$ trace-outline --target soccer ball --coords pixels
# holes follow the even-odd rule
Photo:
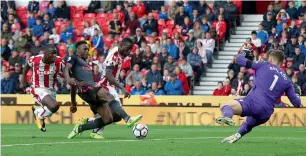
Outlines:
[[[136,124],[133,128],[133,135],[138,139],[142,139],[146,137],[148,133],[148,127],[144,124],[138,123],[140,124]]]

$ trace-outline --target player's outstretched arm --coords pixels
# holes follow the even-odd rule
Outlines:
[[[297,108],[302,107],[301,103],[301,99],[300,98],[295,92],[292,84],[291,84],[286,91],[286,94],[290,101],[293,105],[296,109]]]
[[[255,70],[259,69],[261,66],[265,64],[265,62],[252,61],[247,59],[246,56],[248,55],[250,55],[244,52],[241,53],[236,56],[236,60],[237,64],[239,64],[241,66],[254,69]]]
[[[26,83],[26,79],[25,78],[28,71],[31,67],[30,67],[28,63],[27,62],[22,72],[22,79],[19,87],[23,89],[24,88]]]
[[[113,68],[115,67],[111,66],[107,66],[106,69],[106,75],[105,75],[107,80],[116,87],[120,89],[123,93],[125,96],[126,97],[130,97],[130,95],[126,89],[115,79],[112,73],[113,73]]]

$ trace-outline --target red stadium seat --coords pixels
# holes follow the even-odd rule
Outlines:
[[[86,40],[85,39],[84,37],[77,37],[76,40],[76,42],[78,42],[82,40]]]
[[[163,26],[163,28],[166,24],[165,20],[158,20],[158,24],[159,26]]]
[[[157,20],[158,20],[159,14],[156,12],[154,12],[153,15],[154,19]]]
[[[109,32],[108,25],[104,25],[103,24],[102,29],[103,34],[108,34]]]
[[[166,23],[167,28],[174,28],[175,22],[174,20],[168,20]]]
[[[94,13],[86,13],[85,15],[84,13],[84,18],[95,18],[96,16],[96,14]]]
[[[173,32],[174,35],[177,31],[180,35],[181,33],[181,29],[179,28],[174,28],[172,32]]]
[[[83,18],[83,14],[77,13],[76,14],[72,16],[73,21],[75,19],[82,19]]]
[[[104,13],[100,13],[96,15],[96,18],[98,19],[102,18],[100,19],[108,20],[108,14]]]
[[[64,22],[60,20],[56,21],[54,21],[54,26],[56,27],[60,27]]]
[[[237,9],[237,10],[239,14],[242,13],[242,0],[234,0],[236,1],[231,1],[236,5]]]
[[[185,42],[188,38],[188,36],[183,36],[181,37]]]
[[[30,14],[24,13],[26,14],[22,14],[21,19],[28,19],[29,15]]]

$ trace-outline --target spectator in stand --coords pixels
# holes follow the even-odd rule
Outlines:
[[[5,73],[4,71],[4,79],[1,80],[1,94],[13,94],[15,89],[15,83],[13,79],[12,79],[10,74],[7,70]]]
[[[179,32],[175,32],[174,34],[173,41],[176,46],[179,46],[179,41],[182,39],[180,33]]]
[[[192,67],[187,61],[186,57],[184,57],[180,62],[179,66],[182,71],[182,73],[183,71],[188,79],[189,80],[193,75],[193,71]]]
[[[291,20],[295,20],[298,19],[298,13],[297,8],[294,7],[294,1],[289,1],[288,6],[289,6],[286,10],[286,11],[288,14]]]
[[[225,1],[214,1],[213,5],[214,11],[217,11],[215,12],[219,11],[220,6],[221,7],[224,7],[225,6],[227,2]]]
[[[44,32],[43,37],[42,35],[42,40],[40,41],[42,46],[44,46],[48,44],[49,44],[49,38],[50,34],[48,32]]]
[[[9,69],[14,69],[14,66],[16,63],[21,64],[22,62],[21,58],[20,57],[18,52],[17,51],[13,51],[11,56],[8,61],[9,63],[9,67],[10,65]]]
[[[56,9],[52,3],[51,2],[48,6],[48,9],[46,11],[47,15],[48,13],[51,18],[52,20],[54,18]]]
[[[187,13],[187,14],[190,18],[192,15],[193,10],[191,5],[189,4],[188,0],[184,0],[184,5],[183,3],[184,8],[184,12]]]
[[[193,23],[197,21],[200,21],[201,20],[201,16],[199,16],[198,10],[194,9],[191,17],[190,18],[190,19]]]
[[[277,13],[279,13],[282,8],[283,8],[282,3],[282,1],[276,0],[275,0],[273,4],[274,11]]]
[[[88,13],[94,13],[98,12],[98,11],[101,7],[101,2],[99,1],[91,1],[89,5],[88,4],[88,9],[86,10],[84,10],[83,14]]]
[[[71,32],[68,30],[69,29],[65,27],[67,26],[63,25],[61,27],[62,32],[60,36],[62,42],[63,40],[64,44],[65,42],[66,44],[68,39],[72,39],[73,37],[73,32]]]
[[[1,1],[1,17],[3,20],[7,20],[8,16],[7,18],[7,14],[8,14],[10,9],[15,10],[16,10],[16,6],[15,1]]]
[[[165,9],[165,6],[161,6],[161,12],[159,14],[158,19],[161,20],[168,20],[168,14]]]
[[[161,64],[161,68],[164,69],[164,65],[167,61],[168,57],[169,56],[166,48],[164,46],[161,51],[161,53],[159,53],[159,60]]]
[[[269,50],[279,50],[284,51],[284,47],[281,45],[279,45],[279,41],[278,40],[274,40],[273,43],[273,44],[270,48]]]
[[[14,34],[10,31],[9,30],[9,25],[6,23],[5,23],[2,25],[1,38],[5,38],[7,40],[11,39],[13,35]]]
[[[39,2],[35,1],[36,0],[31,0],[30,2],[29,0],[28,9],[27,8],[28,12],[32,12],[37,13],[39,10]]]
[[[207,63],[210,64],[212,63],[212,59],[215,46],[215,41],[212,37],[210,32],[206,32],[205,34],[206,38],[202,40],[200,40],[202,44],[203,48],[204,52],[205,51],[207,59]]]
[[[271,14],[272,18],[272,19],[274,22],[276,18],[276,14],[274,10],[273,9],[273,5],[271,4],[269,4],[267,8],[267,10],[264,14],[263,16],[263,20],[266,21],[267,19],[268,14]]]
[[[132,55],[132,66],[133,66],[137,64],[139,65],[140,69],[142,69],[142,65],[143,55],[140,51],[141,50],[137,47],[135,52],[136,53]]]
[[[183,89],[184,91],[183,95],[188,95],[190,91],[189,83],[185,73],[181,71],[183,70],[181,68],[177,66],[175,69],[174,73],[176,74],[178,79],[182,82]]]
[[[264,30],[263,29],[263,25],[261,24],[259,24],[257,33],[257,37],[261,40],[261,44],[265,44],[263,45],[267,44],[269,36],[267,32]]]
[[[182,32],[180,33],[184,36],[188,36],[188,34],[187,34],[189,31],[190,30],[193,28],[192,21],[191,23],[189,17],[185,17],[184,19],[184,23],[182,27],[182,31],[181,29]]]
[[[277,19],[276,32],[277,36],[280,36],[283,29],[283,22],[282,24],[281,19]]]
[[[1,43],[1,55],[2,59],[5,59],[3,60],[8,61],[10,57],[11,53],[11,51],[7,44],[7,39],[6,38],[2,38]]]
[[[148,92],[152,91],[154,94],[155,95],[165,95],[165,94],[162,88],[158,88],[158,83],[156,82],[152,82],[152,86],[151,89],[146,92]]]
[[[135,64],[132,71],[130,72],[126,78],[126,82],[129,82],[127,81],[131,80],[133,85],[136,85],[137,80],[138,81],[142,82],[143,77],[141,71],[140,73],[140,68],[138,64]]]
[[[279,44],[285,47],[287,46],[288,43],[289,45],[290,40],[289,42],[289,38],[286,31],[283,31],[281,34],[280,38],[279,36],[280,43]]]
[[[165,47],[170,56],[172,56],[173,59],[177,60],[178,58],[178,52],[179,54],[178,50],[179,51],[178,47],[174,44],[172,39],[170,38],[171,37],[167,38],[167,45]]]
[[[57,32],[56,28],[54,28],[52,29],[52,33],[49,38],[49,39],[53,39],[55,44],[57,44],[55,45],[59,44],[60,40],[60,35],[57,34]]]
[[[258,48],[262,48],[261,47],[262,44],[260,39],[256,37],[258,36],[257,35],[256,31],[252,31],[252,35],[251,40],[254,45]]]
[[[291,41],[291,43],[289,43],[284,47],[286,47],[285,51],[285,55],[287,59],[287,61],[292,61],[293,57],[295,54],[295,48],[298,47],[299,49],[299,45],[298,45],[296,36],[292,36]]]
[[[272,18],[272,13],[268,12],[270,13],[267,13],[267,19],[261,22],[261,26],[262,25],[264,30],[270,34],[271,34],[271,32],[272,28],[276,26],[273,20],[272,21],[273,16]]]
[[[133,85],[131,80],[128,80],[126,85],[125,88],[130,94],[133,88]]]
[[[245,83],[243,75],[244,74],[240,72],[237,77],[237,78],[233,80],[233,84],[232,85],[231,84],[232,88],[236,89],[237,93],[236,91],[237,96],[243,89],[243,83]]]
[[[102,74],[103,73],[99,72],[99,66],[98,65],[94,65],[93,68],[93,78],[95,83],[99,82],[100,79]]]
[[[160,73],[162,71],[161,64],[159,60],[158,56],[154,56],[152,63],[153,65],[154,63],[157,67],[157,69]]]
[[[92,39],[92,44],[94,49],[98,49],[99,53],[103,51],[104,50],[103,45],[104,47],[104,42],[102,36],[102,35],[98,29],[95,29],[95,34]]]
[[[200,16],[204,15],[206,13],[206,9],[209,8],[209,7],[205,0],[200,0],[200,4],[195,7],[197,8],[193,10],[197,10],[197,11],[199,15]]]
[[[91,35],[92,38],[95,34],[95,29],[99,30],[100,32],[101,30],[100,27],[95,19],[94,18],[91,22],[91,31],[92,31],[90,35]],[[101,31],[102,36],[103,36],[102,32]]]
[[[273,37],[275,40],[278,36],[278,34],[276,32],[276,27],[272,27],[272,28],[269,34],[269,37]]]
[[[25,34],[25,38],[27,39],[28,43],[31,42],[32,38],[32,34],[30,28],[26,28],[25,31],[26,29]]]
[[[297,83],[297,77],[295,76],[293,76],[292,81],[295,93],[299,95],[301,95],[302,91],[301,88]]]
[[[216,18],[215,14],[213,13],[210,7],[207,7],[206,12],[206,14],[202,16],[202,18],[205,17],[210,23],[214,23],[213,22]]]
[[[50,16],[47,14],[45,14],[44,17],[44,21],[42,25],[43,27],[44,32],[46,32],[46,31],[50,33],[52,33],[52,29],[54,28],[54,24],[53,21],[50,20]]]
[[[243,90],[241,91],[239,95],[242,96],[247,96],[251,89],[250,85],[247,83],[246,82],[243,86]]]
[[[306,74],[305,65],[301,64],[300,64],[299,68],[299,72],[296,74],[298,83],[298,85],[302,87],[306,82]]]
[[[301,50],[302,50],[302,49],[304,45],[304,36],[303,35],[299,35],[298,38],[298,44]],[[303,52],[302,51],[302,53],[303,53]]]
[[[170,55],[168,56],[168,60],[164,65],[164,70],[168,70],[170,73],[174,71],[177,64],[178,63],[174,61],[172,56]]]
[[[121,3],[117,3],[116,7],[113,11],[113,13],[118,15],[118,20],[122,23],[124,23],[125,19],[125,14],[123,9],[122,8],[122,4]]]
[[[305,60],[305,55],[300,53],[302,52],[301,51],[299,47],[297,47],[299,46],[295,47],[295,55],[293,57],[292,62],[293,62],[291,67],[295,70],[297,70],[295,71],[299,70],[299,66],[302,64],[304,64]]]
[[[146,40],[142,34],[141,35],[141,30],[142,29],[138,28],[136,30],[136,36],[134,38],[134,43],[135,43],[140,47],[141,46],[141,42],[143,41],[147,41]]]
[[[203,46],[200,40],[197,40],[196,43],[196,47],[198,50],[198,52],[201,57],[203,68],[206,69],[207,61],[207,56],[206,51],[205,51]]]
[[[9,41],[8,47],[9,47],[11,51],[13,51],[15,47],[14,46],[14,41],[15,40],[11,39]]]
[[[287,23],[288,21],[289,19],[290,21],[290,16],[288,14],[285,10],[286,9],[281,9],[279,13],[278,13],[276,17],[277,19],[281,19],[282,21],[282,23]]]
[[[185,25],[184,24],[184,18],[190,16],[188,14],[184,12],[184,8],[185,7],[181,6],[179,8],[179,13],[176,14],[175,19],[175,24],[181,26]]]
[[[42,49],[42,47],[39,41],[37,39],[34,43],[34,45],[31,49],[30,52],[31,50],[32,56],[38,55]]]
[[[14,18],[13,23],[11,26],[11,31],[14,32],[20,31],[21,27],[21,25],[17,18]]]
[[[224,6],[225,10],[229,15],[229,20],[235,22],[236,20],[237,7],[233,2],[232,0],[228,0],[226,4]]]
[[[151,69],[146,75],[147,85],[148,88],[150,88],[152,84],[152,82],[160,82],[162,81],[162,77],[161,73],[157,70],[157,66],[156,64],[152,64]]]
[[[236,63],[236,56],[233,56],[232,62],[229,64],[228,68],[229,70],[233,70],[234,71],[234,75],[236,75],[240,72],[240,68],[241,66],[240,65]]]
[[[188,32],[188,37],[185,41],[186,46],[190,49],[188,50],[191,51],[195,46],[196,38],[194,37],[194,33],[193,29],[190,29]]]
[[[179,12],[179,7],[177,6],[176,1],[171,1],[171,4],[169,8],[168,9],[168,18],[174,20],[176,16]]]
[[[227,78],[224,82],[223,89],[222,87],[223,93],[223,95],[228,96],[230,95],[231,91],[230,80],[228,79]]]
[[[292,80],[293,75],[294,77],[294,72],[292,71],[294,71],[292,67],[287,67],[286,70],[286,74],[289,79]]]
[[[301,5],[302,6],[298,7],[297,15],[300,19],[303,18],[304,14],[305,16],[306,8],[306,1],[302,1]]]
[[[188,54],[187,58],[188,62],[192,67],[193,71],[196,72],[195,80],[196,84],[198,84],[202,73],[202,62],[201,57],[198,53],[198,49],[195,47],[194,49],[193,47],[192,53]]]
[[[146,34],[149,35],[153,34],[151,35],[156,36],[158,32],[158,26],[157,22],[154,18],[152,13],[150,13],[148,14],[148,18],[145,22],[143,26],[144,29]]]
[[[149,36],[149,40],[148,47],[149,45],[151,47],[151,51],[155,56],[157,49],[156,50],[155,40],[153,36]]]
[[[76,47],[72,40],[73,39],[68,39],[67,42],[66,47],[66,51],[68,51],[68,49],[72,48],[75,53],[76,51]]]
[[[224,95],[223,84],[220,80],[217,84],[217,88],[214,90],[213,95],[214,96],[223,96]]]
[[[292,20],[291,19],[291,23],[289,27],[288,26],[288,31],[290,36],[298,36],[299,34],[299,30],[296,25],[296,21]]]
[[[205,18],[207,17],[204,17],[200,20],[202,21],[201,25],[202,29],[205,33],[208,32],[209,32],[211,25],[209,24],[207,19]]]
[[[66,2],[62,0],[61,0],[59,1],[58,2],[58,7],[56,9],[55,14],[55,18],[57,19],[61,19],[65,21],[69,20],[70,18],[70,10],[67,6]]]
[[[244,82],[248,82],[250,77],[251,76],[247,70],[247,68],[242,66],[241,68],[240,66],[240,73],[244,74],[243,75],[243,78]]]
[[[145,1],[144,4],[147,12],[157,12],[157,14],[160,10],[161,6],[165,5],[164,4],[164,1]]]
[[[128,21],[127,21],[125,25],[126,25],[126,29],[130,31],[130,35],[134,35],[133,36],[136,34],[136,30],[140,27],[140,23],[139,20],[134,16],[136,16],[134,12],[131,12],[129,17],[130,17]]]
[[[230,80],[230,85],[233,89],[234,80],[236,79],[236,76],[233,70],[230,70],[226,73],[229,75],[225,78],[228,79]],[[238,74],[237,73],[237,75],[238,75]]]
[[[134,88],[132,89],[131,94],[132,95],[144,95],[146,91],[141,85],[141,82],[139,81],[137,81]]]
[[[166,95],[182,95],[184,94],[184,90],[182,86],[182,82],[178,79],[177,80],[177,76],[173,73],[171,73],[170,76],[170,80],[167,81],[165,85],[164,90],[166,91]]]
[[[36,21],[36,25],[33,26],[32,30],[32,34],[37,37],[38,37],[38,38],[42,36],[44,31],[42,23],[42,20],[39,18],[37,18]]]
[[[154,56],[151,50],[151,48],[148,44],[145,49],[144,56],[143,54],[142,66],[143,68],[149,70],[152,64],[152,61]]]
[[[161,53],[163,46],[161,46],[160,39],[156,39],[154,43],[155,43],[154,46],[155,44],[155,48],[156,50],[155,55],[157,55]],[[153,36],[152,38],[154,39]]]
[[[19,37],[15,42],[14,46],[15,50],[21,53],[25,53],[27,48],[27,40],[24,36],[24,34],[21,30],[19,33],[20,34]]]
[[[179,60],[183,59],[184,57],[188,57],[187,56],[190,52],[190,51],[189,47],[186,46],[184,40],[180,40],[179,43],[179,48],[178,46],[179,52]]]
[[[109,26],[109,34],[113,35],[114,36],[119,36],[121,33],[122,23],[119,21],[118,16],[117,14],[113,14],[113,19],[114,20],[110,21]]]
[[[300,46],[301,48],[301,53],[305,55],[306,57],[306,41],[304,41],[304,45]]]

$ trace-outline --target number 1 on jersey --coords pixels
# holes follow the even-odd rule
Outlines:
[[[279,77],[276,75],[274,75],[274,79],[269,89],[271,92],[275,86],[276,82],[277,82]]]

